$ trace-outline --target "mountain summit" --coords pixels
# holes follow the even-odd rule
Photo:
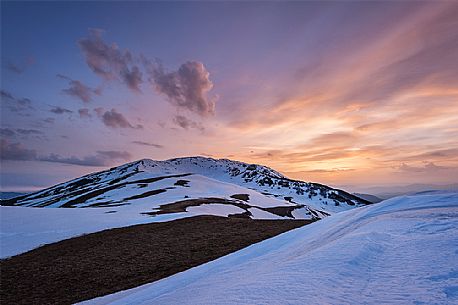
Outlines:
[[[15,205],[33,207],[79,208],[86,207],[116,207],[140,204],[145,207],[144,213],[152,215],[177,213],[177,205],[170,205],[181,201],[179,210],[185,212],[192,208],[195,213],[197,209],[202,209],[202,205],[207,205],[206,211],[211,213],[213,203],[215,210],[221,209],[221,205],[238,212],[226,215],[255,218],[285,217],[290,218],[321,218],[330,214],[368,203],[370,202],[343,191],[315,183],[311,183],[290,179],[269,167],[224,159],[216,159],[200,157],[188,157],[159,161],[144,159],[78,178],[41,191],[3,201],[2,205]]]

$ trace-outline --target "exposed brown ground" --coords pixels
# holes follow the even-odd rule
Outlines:
[[[231,200],[223,198],[219,198],[211,197],[207,198],[187,199],[178,201],[171,203],[160,205],[159,208],[151,212],[145,212],[142,214],[154,216],[165,214],[185,212],[188,207],[197,206],[204,204],[223,204],[236,206],[246,211],[239,214],[232,214],[228,217],[249,218],[253,214],[247,209],[254,207],[282,217],[288,217],[294,219],[292,212],[296,209],[304,207],[304,205],[286,206],[282,206],[267,208],[249,205],[249,196],[246,194],[235,194],[230,197],[238,200]],[[319,219],[318,215],[311,210],[310,214],[315,220]]]
[[[257,220],[238,218],[228,218],[212,216],[199,216],[169,222],[148,224],[108,230],[66,240],[45,246],[0,262],[1,270],[1,304],[70,304],[127,289],[160,279],[212,260],[243,248],[249,245],[311,222],[306,220]]]

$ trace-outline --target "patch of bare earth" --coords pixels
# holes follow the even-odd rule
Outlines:
[[[12,258],[0,261],[1,271],[1,304],[70,304],[127,289],[158,280],[215,259],[281,233],[310,223],[310,220],[258,220],[209,216],[198,216],[162,223],[154,223],[107,230],[70,239],[44,246]]]
[[[229,217],[246,218],[253,216],[249,209],[255,207],[275,215],[283,217],[287,217],[294,219],[292,212],[296,209],[304,208],[304,205],[286,206],[282,206],[266,208],[262,207],[254,206],[248,204],[249,198],[249,194],[236,194],[229,197],[236,199],[232,200],[223,198],[217,198],[211,197],[207,198],[187,199],[178,201],[171,203],[160,205],[158,209],[150,212],[141,213],[146,215],[155,216],[163,214],[177,213],[186,212],[187,207],[199,206],[203,204],[223,204],[235,206],[245,210],[245,212],[229,215]],[[308,212],[314,220],[318,220],[319,217],[314,211]]]

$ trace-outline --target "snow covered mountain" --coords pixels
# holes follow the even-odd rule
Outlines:
[[[232,205],[243,210],[244,216],[258,218],[256,214],[269,214],[292,218],[321,218],[326,215],[369,203],[365,200],[340,190],[333,189],[320,184],[291,180],[274,170],[264,166],[222,159],[218,160],[200,157],[191,157],[159,161],[145,159],[86,176],[34,193],[4,201],[1,205],[11,205],[33,207],[63,207],[67,208],[94,207],[114,207],[133,204],[147,200],[152,203],[171,203],[170,200],[208,198],[218,197],[222,200],[220,204]],[[159,201],[153,200],[165,192]],[[159,213],[163,213],[157,205],[150,208],[159,208]],[[278,211],[272,208],[281,207]]]
[[[205,264],[152,283],[81,303],[86,305],[157,304],[458,304],[458,193],[439,193],[435,192],[389,199],[378,204],[336,214],[323,220],[282,234]]]
[[[106,229],[160,221],[166,221],[199,215],[211,215],[260,219],[308,219],[317,220],[334,213],[365,205],[369,202],[340,190],[333,189],[320,184],[291,180],[268,167],[227,160],[218,160],[200,157],[192,157],[163,161],[141,160],[82,177],[44,190],[7,200],[1,200],[1,236],[2,240],[1,257],[15,255],[32,249],[38,246],[87,233],[97,232]]]

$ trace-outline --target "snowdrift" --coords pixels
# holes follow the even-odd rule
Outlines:
[[[293,230],[203,265],[156,282],[81,303],[94,305],[161,304],[458,304],[458,193],[428,193],[419,195],[394,198],[375,205],[363,207],[333,215],[313,224]]]

